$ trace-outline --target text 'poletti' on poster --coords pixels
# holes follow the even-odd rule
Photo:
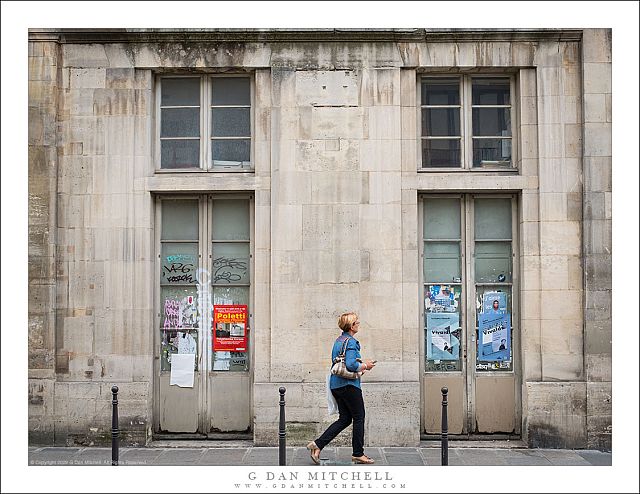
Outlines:
[[[478,361],[489,361],[493,362],[510,360],[510,336],[511,331],[510,318],[510,314],[502,312],[492,313],[493,312],[478,313]]]
[[[247,348],[247,305],[215,305],[213,321],[214,328],[213,335],[213,351],[245,352]]]

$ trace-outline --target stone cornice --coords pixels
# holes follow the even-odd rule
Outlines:
[[[479,41],[500,42],[563,41],[580,41],[582,37],[582,29],[395,29],[163,29],[37,29],[29,29],[29,41],[54,41],[62,43],[156,43],[179,42],[256,42],[273,43],[296,42],[458,42],[475,42]]]

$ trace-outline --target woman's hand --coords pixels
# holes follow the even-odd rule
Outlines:
[[[370,370],[374,368],[377,362],[378,361],[373,360],[369,360],[367,359],[365,363],[366,367],[366,370]]]

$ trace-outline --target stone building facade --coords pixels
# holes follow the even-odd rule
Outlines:
[[[313,438],[333,420],[326,414],[325,379],[338,314],[352,309],[360,313],[362,354],[378,360],[377,368],[364,378],[368,445],[413,445],[439,430],[440,387],[449,386],[451,434],[460,436],[521,437],[532,447],[611,449],[611,31],[604,29],[538,30],[92,30],[38,29],[29,32],[29,438],[33,444],[92,444],[110,438],[111,385],[119,385],[120,426],[124,443],[141,444],[162,433],[219,436],[243,433],[258,445],[277,444],[279,386],[286,386],[288,440],[295,445]],[[170,357],[188,334],[194,340],[196,370],[192,389],[170,385]],[[246,306],[248,321],[237,337],[216,330],[216,305]],[[492,297],[498,297],[507,350],[493,348],[485,326]],[[224,348],[224,337],[246,345]]]

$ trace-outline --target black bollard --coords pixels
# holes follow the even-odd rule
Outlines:
[[[285,401],[284,397],[286,390],[283,386],[279,388],[280,398],[279,402],[280,406],[279,438],[279,466],[286,466],[286,439],[285,416]]]
[[[448,404],[447,400],[448,388],[446,387],[441,387],[442,397],[442,424],[441,447],[441,466],[448,466],[448,431],[447,410]]]
[[[112,407],[112,465],[118,465],[119,457],[119,440],[118,417],[118,398],[117,400],[118,387],[114,385],[111,389],[113,394]]]

